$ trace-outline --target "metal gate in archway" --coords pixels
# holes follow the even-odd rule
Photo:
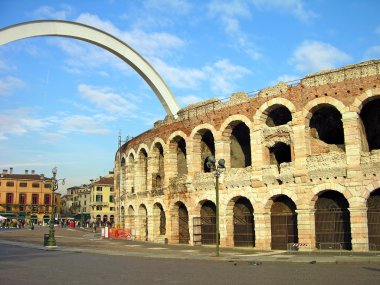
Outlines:
[[[247,247],[255,247],[255,234],[254,227],[253,208],[251,204],[248,199],[244,198],[240,198],[234,205],[233,213],[234,235],[234,246]]]
[[[319,197],[316,203],[315,222],[316,244],[317,248],[322,249],[339,249],[352,250],[351,238],[350,215],[348,208],[348,203],[344,196],[338,192],[334,191],[327,191]]]
[[[367,212],[368,232],[368,241],[370,245],[369,248],[371,250],[380,250],[380,189],[378,189],[372,194],[371,195],[367,202],[367,206],[368,210]]]
[[[211,216],[207,217],[194,217],[193,220],[193,237],[194,245],[199,245],[216,244],[216,216]]]
[[[271,249],[278,249],[282,250],[287,249],[287,243],[298,243],[297,216],[295,212],[295,205],[288,197],[284,196],[280,196],[273,204],[271,210]]]
[[[200,212],[201,216],[193,218],[193,238],[194,244],[216,244],[216,206],[213,202],[209,201],[204,202],[201,208]]]
[[[182,244],[188,244],[190,239],[189,228],[189,221],[188,212],[186,208],[182,203],[179,207],[178,212],[179,233],[179,243]]]

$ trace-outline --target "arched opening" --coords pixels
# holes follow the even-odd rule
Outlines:
[[[244,247],[255,247],[255,229],[254,224],[253,209],[252,205],[248,199],[244,197],[240,197],[236,202],[233,209],[234,238],[234,245]]]
[[[132,235],[134,236],[136,235],[135,218],[135,211],[133,207],[131,206],[128,207],[127,225],[128,228],[131,229]]]
[[[120,182],[120,189],[121,193],[125,193],[126,189],[126,161],[124,157],[122,157],[120,164],[120,170],[119,174]]]
[[[103,215],[103,223],[107,223],[108,221],[108,215]]]
[[[43,218],[43,222],[44,224],[48,224],[50,220],[50,216],[48,215],[44,215]]]
[[[110,215],[110,223],[113,224],[114,222],[114,215]]]
[[[170,149],[173,154],[175,154],[176,163],[175,168],[177,173],[173,176],[179,177],[185,175],[187,175],[187,167],[186,146],[186,142],[181,136],[177,136],[171,141],[170,145]]]
[[[286,124],[291,121],[292,121],[292,117],[291,113],[288,108],[282,105],[275,105],[270,108],[266,121],[267,126],[272,127]]]
[[[154,146],[152,154],[152,164],[151,162],[152,168],[152,191],[158,191],[162,190],[163,185],[162,184],[164,176],[164,151],[161,143],[156,142]]]
[[[309,125],[312,138],[322,141],[327,144],[332,144],[345,151],[344,140],[344,132],[342,118],[342,114],[333,106],[324,104],[318,106],[314,111],[310,120],[310,124]]]
[[[332,190],[328,190],[319,195],[315,205],[315,223],[316,243],[316,247],[320,249],[341,249],[352,250],[351,238],[350,217],[348,200],[340,193]]]
[[[132,154],[130,154],[128,158],[127,171],[127,188],[130,192],[131,193],[135,193],[135,164],[134,155]]]
[[[153,211],[154,215],[154,235],[157,236],[162,236],[166,234],[166,216],[162,206],[160,203],[156,203],[155,202]]]
[[[121,225],[122,229],[125,229],[125,209],[123,205],[121,208]]]
[[[290,145],[286,144],[282,142],[277,142],[275,145],[269,148],[270,156],[270,164],[273,165],[277,165],[278,169],[280,169],[280,164],[282,163],[286,163],[291,162],[291,150]]]
[[[211,155],[215,156],[215,147],[214,138],[212,132],[208,130],[203,130],[205,131],[201,134],[200,147],[201,165],[201,169],[205,172],[209,172],[212,170],[206,165],[207,161],[207,158]]]
[[[138,163],[139,167],[138,174],[139,172],[139,185],[138,189],[142,192],[147,191],[147,181],[148,161],[148,157],[147,153],[145,149],[141,149],[141,150],[139,153],[139,159]]]
[[[32,224],[37,224],[37,215],[31,215],[31,216],[30,220]]]
[[[368,235],[369,249],[372,250],[379,250],[380,248],[380,188],[372,192],[368,200],[367,201],[367,209]]]
[[[164,211],[161,205],[160,212],[160,218],[159,229],[160,235],[165,235],[166,233],[166,216]]]
[[[216,242],[216,206],[213,202],[209,201],[206,201],[202,206],[200,211],[201,219],[201,243],[204,244],[215,244]]]
[[[139,230],[140,240],[147,241],[148,239],[148,221],[147,210],[145,205],[141,204],[138,211],[139,223]]]
[[[186,206],[182,203],[180,203],[178,209],[178,227],[179,243],[182,244],[188,244],[190,239],[189,228],[189,219],[188,212]]]
[[[101,223],[101,216],[99,213],[96,217],[96,222],[99,226]]]
[[[231,168],[244,168],[251,165],[251,158],[250,135],[250,131],[248,127],[245,123],[241,122],[232,122],[227,129],[230,129],[231,134],[230,137],[230,158]]]
[[[376,99],[366,103],[360,112],[360,116],[364,125],[365,131],[365,135],[367,142],[369,151],[380,149],[380,111],[379,113],[380,107],[380,99]]]
[[[271,249],[277,249],[282,250],[287,249],[287,243],[298,243],[298,232],[297,223],[296,206],[292,200],[288,196],[280,195],[274,199],[271,209]]]

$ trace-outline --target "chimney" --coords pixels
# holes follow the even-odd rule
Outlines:
[[[28,170],[25,170],[25,174],[28,174]]]
[[[35,170],[31,170],[31,174],[35,175],[33,174],[35,174]]]
[[[3,169],[2,174],[7,174],[7,169]]]
[[[13,174],[13,169],[14,168],[10,167],[10,174]]]

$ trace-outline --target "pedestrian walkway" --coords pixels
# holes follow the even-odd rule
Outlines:
[[[220,248],[220,256],[216,257],[216,251],[215,246],[197,246],[165,244],[137,241],[124,240],[102,239],[99,233],[93,233],[86,229],[66,229],[56,228],[55,235],[58,247],[50,248],[43,247],[43,240],[44,234],[48,233],[48,227],[35,227],[35,230],[23,229],[0,231],[0,243],[35,248],[43,250],[54,250],[72,252],[82,252],[98,254],[131,256],[153,258],[193,259],[198,260],[224,261],[236,263],[243,262],[248,262],[253,265],[259,265],[265,262],[297,262],[314,264],[315,263],[380,263],[380,252],[353,253],[351,252],[298,252],[276,251],[258,251],[251,248]]]

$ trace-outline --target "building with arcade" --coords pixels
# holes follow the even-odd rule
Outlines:
[[[216,211],[218,206],[220,221],[220,244],[227,247],[240,246],[254,247],[260,250],[286,249],[289,244],[300,243],[307,245],[310,249],[338,248],[357,251],[380,250],[380,125],[380,60],[373,60],[337,69],[318,72],[291,84],[282,83],[251,93],[234,93],[228,101],[212,99],[182,108],[175,116],[169,115],[163,120],[155,123],[154,127],[121,145],[115,156],[114,178],[115,184],[116,222],[121,228],[132,229],[136,239],[157,242],[182,243],[196,245],[216,243]],[[224,158],[225,166],[218,180],[219,206],[216,202],[215,172],[208,163],[211,155],[217,161]]]

